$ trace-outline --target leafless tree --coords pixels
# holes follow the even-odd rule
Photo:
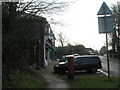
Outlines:
[[[59,12],[63,12],[67,6],[68,6],[73,3],[73,1],[77,1],[75,0],[74,0],[71,2],[62,1],[56,0],[32,0],[29,2],[20,2],[17,4],[18,6],[17,10],[21,12],[25,12],[28,13],[35,15],[50,14],[57,14]]]
[[[64,32],[61,32],[57,33],[57,41],[59,42],[61,47],[64,47],[65,45],[66,43],[67,45],[68,41],[66,37],[67,36],[62,33]]]
[[[114,52],[116,52],[115,48],[116,49],[117,47],[117,51],[120,51],[120,2],[117,2],[117,4],[112,6],[113,17],[114,23],[114,31],[111,35],[110,37],[111,39],[111,44]]]

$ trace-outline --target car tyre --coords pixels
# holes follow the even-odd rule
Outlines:
[[[66,73],[66,69],[65,71],[64,69],[62,73],[65,74]]]
[[[91,68],[91,72],[94,73],[98,72],[97,71],[97,68],[95,66]]]

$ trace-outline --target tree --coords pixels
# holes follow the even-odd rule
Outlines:
[[[8,75],[12,70],[16,70],[17,69],[19,70],[25,66],[29,65],[28,64],[28,61],[26,61],[31,59],[29,57],[31,56],[30,49],[29,49],[31,46],[32,45],[31,42],[28,42],[22,33],[23,33],[24,29],[24,27],[27,27],[27,24],[24,23],[25,20],[29,18],[29,19],[35,17],[36,15],[47,14],[54,14],[54,13],[63,11],[68,4],[67,2],[62,2],[54,0],[32,0],[29,2],[2,2],[2,40],[3,38],[2,43],[3,45],[2,50],[2,54],[3,68],[4,76]],[[22,25],[23,27],[20,26]]]
[[[11,6],[9,7],[18,6],[16,8],[18,9],[13,8],[19,12],[19,14],[20,14],[24,12],[28,13],[29,14],[25,16],[39,15],[42,16],[40,15],[50,14],[48,15],[52,14],[56,14],[64,11],[66,7],[70,5],[72,3],[73,3],[74,0],[72,2],[68,2],[56,0],[32,0],[28,2],[21,2],[23,1],[19,2],[10,2],[11,1],[13,0],[10,0],[9,2],[2,2],[2,6],[3,4],[5,8],[6,7],[9,6],[6,4],[11,4]],[[7,7],[6,10],[8,9]]]
[[[58,12],[59,9],[59,12],[64,10],[65,8],[68,4],[68,2],[61,2],[63,1],[60,2],[56,0],[32,0],[32,1],[25,5],[25,4],[21,6],[23,6],[22,9],[23,7],[22,11],[26,11],[30,13],[42,15],[40,14],[47,14],[45,13],[49,14],[52,14]]]
[[[117,4],[115,4],[110,8],[112,8],[113,18],[114,30],[112,34],[110,34],[110,38],[111,40],[110,44],[112,47],[111,53],[112,55],[111,56],[119,57],[120,55],[120,2],[117,2]]]
[[[59,59],[61,56],[67,55],[76,54],[76,53],[82,55],[87,55],[88,54],[86,50],[88,49],[86,48],[85,47],[85,46],[81,44],[71,45],[69,42],[66,47],[65,45],[64,48],[60,47],[56,47],[56,55]]]
[[[86,49],[84,45],[80,44],[77,44],[74,46],[73,53],[76,53],[82,55],[88,54],[86,52]]]
[[[66,43],[67,45],[68,41],[66,37],[63,33],[64,32],[60,32],[58,33],[57,34],[57,40],[60,44],[61,47],[64,47],[65,45]]]
[[[7,84],[9,80],[9,83],[11,83],[11,79],[9,77],[10,73],[15,71],[16,70],[20,72],[21,71],[26,71],[26,67],[28,67],[29,63],[32,58],[30,57],[32,56],[31,51],[32,53],[31,49],[30,49],[33,44],[32,42],[27,41],[23,33],[25,29],[28,25],[28,24],[24,22],[28,19],[29,19],[33,18],[39,15],[52,14],[60,12],[62,12],[69,3],[65,2],[58,1],[54,0],[32,0],[29,2],[2,2],[2,62],[3,78],[3,87],[5,87],[4,84]],[[4,81],[7,80],[6,82]]]
[[[120,51],[120,37],[119,39],[120,33],[120,2],[117,2],[117,5],[113,5],[112,8],[113,15],[114,25],[114,31],[111,35],[112,40],[111,44],[114,52],[116,52],[116,47],[118,52]]]

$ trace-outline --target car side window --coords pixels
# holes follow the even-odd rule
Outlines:
[[[97,57],[95,58],[94,59],[94,63],[97,63],[101,60]]]
[[[80,58],[80,64],[87,64],[91,62],[89,59],[90,58],[85,57],[81,57],[83,58]]]
[[[99,59],[98,58],[90,57],[84,57],[80,58],[80,64],[96,64],[97,63]]]

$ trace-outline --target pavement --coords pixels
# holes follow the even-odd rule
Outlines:
[[[50,62],[48,66],[44,68],[39,70],[38,73],[45,78],[48,83],[48,88],[60,88],[58,89],[63,88],[67,88],[65,89],[67,90],[68,87],[69,89],[69,86],[66,82],[65,80],[58,78],[58,75],[54,73],[53,66],[57,63],[59,62],[57,61],[53,61],[51,62]]]
[[[55,89],[56,87],[57,90],[63,88],[66,90],[68,90],[69,86],[65,80],[60,78],[60,77],[65,76],[67,79],[67,74],[63,75],[55,74],[53,68],[53,66],[57,63],[59,62],[57,61],[54,61],[50,62],[48,66],[39,70],[38,71],[39,74],[44,77],[44,78],[48,83],[48,87],[49,89],[52,88],[50,89],[54,88]],[[78,76],[85,75],[93,75],[104,76],[102,75],[107,76],[107,74],[100,69],[97,70],[99,71],[93,74],[85,72],[75,72],[74,75],[76,76],[80,75]]]

